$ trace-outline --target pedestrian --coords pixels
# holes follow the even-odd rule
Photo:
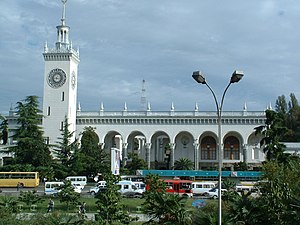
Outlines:
[[[82,203],[79,208],[80,215],[81,214],[85,214],[86,210],[85,208],[86,204],[87,203],[83,202]]]
[[[19,191],[21,184],[20,186],[20,182],[18,182],[17,185],[17,191]]]
[[[54,202],[50,197],[48,204],[48,206],[47,213],[52,212],[53,212],[54,208]]]

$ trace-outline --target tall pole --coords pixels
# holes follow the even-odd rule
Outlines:
[[[225,96],[226,93],[231,84],[234,83],[238,82],[243,76],[243,72],[239,71],[234,71],[231,78],[229,83],[225,89],[223,93],[222,98],[220,104],[218,102],[215,94],[212,88],[206,82],[204,77],[200,71],[196,71],[195,73],[194,71],[192,76],[198,83],[205,84],[211,92],[213,96],[216,106],[217,115],[218,129],[218,225],[222,225],[222,191],[221,193],[222,185],[222,175],[223,159],[222,138],[221,126],[222,124],[222,109]]]
[[[217,113],[218,131],[218,224],[221,225],[222,223],[222,191],[221,193],[222,185],[222,176],[223,158],[222,139],[221,124],[222,126],[222,109],[225,96],[226,93],[228,89],[231,84],[231,82],[228,84],[223,93],[221,101],[221,104],[218,103],[216,96],[212,88],[205,82],[205,85],[208,87],[212,94],[213,95],[216,106]]]

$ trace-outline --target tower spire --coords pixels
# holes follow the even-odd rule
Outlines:
[[[69,29],[71,29],[67,26],[66,25],[65,21],[66,17],[65,18],[66,12],[66,6],[67,0],[61,0],[63,4],[63,8],[61,21],[61,25],[57,26],[57,36],[56,49],[63,49],[68,50],[70,49],[69,36]]]
[[[145,85],[145,81],[143,78],[142,83],[141,98],[141,109],[142,111],[146,111],[146,92]]]
[[[63,5],[62,18],[61,17],[62,26],[65,26],[65,19],[66,5],[67,0],[62,0]]]

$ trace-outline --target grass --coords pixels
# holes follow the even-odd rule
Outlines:
[[[126,210],[130,213],[137,213],[137,207],[141,207],[145,200],[144,199],[136,198],[122,198],[121,203],[122,204],[124,205]],[[65,203],[61,203],[59,199],[60,198],[55,198],[55,197],[51,199],[54,201],[54,210],[59,212],[72,213],[77,213],[79,209],[79,204],[78,206],[70,205],[68,210]],[[94,198],[89,196],[87,197],[82,197],[78,200],[81,202],[86,202],[86,212],[89,213],[96,213],[97,211],[97,203],[96,205],[97,198]],[[43,213],[47,212],[49,197],[44,196],[46,197],[43,197],[43,202],[37,203],[36,206],[36,210],[35,212]],[[22,212],[31,212],[31,206],[29,205],[30,206],[25,205],[25,203],[20,202],[17,204],[22,204]],[[192,202],[196,199],[188,199],[186,204],[187,208],[192,208]]]
[[[139,213],[143,213],[141,211],[137,213],[137,207],[141,207],[145,200],[144,199],[134,198],[122,198],[121,203],[122,204],[124,205],[126,210],[131,214]],[[77,213],[79,209],[79,206],[72,206],[68,209],[65,204],[60,202],[59,198],[52,197],[52,201],[53,199],[55,204],[54,207],[54,212],[59,213]],[[86,202],[86,212],[89,213],[97,213],[97,203],[96,205],[97,198],[96,198],[89,196],[83,196],[78,200],[81,202]],[[47,212],[49,197],[45,196],[43,196],[43,202],[38,203],[36,209],[37,210],[33,212],[38,214],[35,215],[44,214]],[[20,212],[25,213],[32,212],[30,208],[30,206],[28,206],[21,202],[19,202],[19,204],[23,204],[22,211]],[[192,210],[196,208],[192,207],[192,202],[196,199],[187,199],[186,203],[186,207]],[[141,225],[145,222],[143,221],[137,221],[129,223],[132,225]],[[18,198],[16,197],[12,197],[16,200]]]

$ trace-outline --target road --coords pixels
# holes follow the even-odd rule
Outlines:
[[[29,191],[36,190],[38,194],[43,195],[44,195],[44,183],[43,183],[38,186],[39,187],[33,188],[21,188],[18,190],[17,191],[17,187],[12,188],[8,188],[4,187],[0,188],[1,192],[0,191],[0,196],[7,195],[11,196],[18,195],[20,191]],[[92,183],[88,183],[84,188],[81,193],[81,195],[85,195],[90,196],[89,192],[90,188],[94,186],[95,184]]]

